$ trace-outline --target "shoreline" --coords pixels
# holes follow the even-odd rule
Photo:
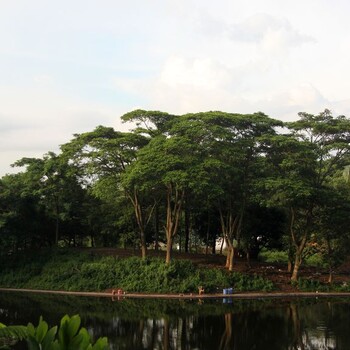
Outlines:
[[[43,290],[29,289],[5,288],[0,288],[0,292],[32,293],[41,294],[66,295],[75,296],[98,297],[107,297],[113,300],[132,299],[188,299],[186,300],[195,299],[222,299],[226,298],[235,299],[257,299],[306,298],[316,298],[323,297],[321,298],[344,297],[350,297],[350,292],[271,292],[238,292],[231,294],[206,294],[180,293],[176,294],[136,293],[114,294],[113,292],[90,292],[68,291]]]

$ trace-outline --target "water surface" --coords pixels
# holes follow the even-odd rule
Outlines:
[[[127,300],[113,301],[107,298],[97,298],[13,293],[1,292],[0,297],[0,322],[7,324],[26,324],[30,322],[36,324],[41,314],[50,325],[56,325],[64,314],[80,314],[83,324],[94,337],[107,336],[112,349],[180,349],[184,350],[195,349],[211,350],[218,349],[248,350],[301,349],[327,349],[350,350],[350,299],[247,300],[243,301],[233,300]],[[25,349],[19,344],[15,349]]]

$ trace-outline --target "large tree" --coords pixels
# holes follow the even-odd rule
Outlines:
[[[141,244],[141,249],[142,257],[146,257],[146,246],[145,229],[147,222],[145,218],[145,205],[142,203],[137,186],[123,186],[122,177],[127,169],[137,158],[137,152],[149,142],[150,139],[140,133],[120,132],[109,127],[99,126],[94,131],[76,135],[72,141],[62,146],[63,153],[79,169],[86,184],[93,187],[93,193],[102,199],[106,196],[106,193],[113,194],[115,198],[125,194],[133,206]]]
[[[50,151],[41,158],[22,158],[13,165],[25,168],[17,174],[5,176],[2,180],[1,194],[4,211],[7,230],[18,237],[23,237],[24,242],[29,241],[23,246],[39,246],[57,244],[60,238],[73,242],[78,235],[83,235],[85,230],[85,214],[81,208],[85,205],[88,197],[86,190],[81,187],[70,167],[61,156]],[[12,221],[17,224],[11,224]]]
[[[201,144],[205,152],[204,171],[210,185],[204,188],[210,202],[214,203],[219,215],[223,237],[228,245],[227,266],[229,270],[233,269],[235,249],[240,243],[242,225],[245,211],[251,199],[251,194],[257,190],[253,180],[260,174],[259,161],[261,154],[261,144],[264,137],[275,134],[274,127],[281,123],[268,117],[262,113],[258,113],[250,115],[233,114],[220,112],[209,112],[186,116],[201,124],[205,134]]]
[[[315,217],[318,208],[323,205],[322,200],[325,196],[323,194],[329,185],[330,180],[336,171],[343,168],[350,151],[350,121],[343,116],[334,118],[330,112],[326,110],[318,115],[299,113],[300,120],[288,124],[289,134],[281,135],[274,138],[267,153],[270,160],[270,164],[274,166],[275,172],[266,184],[273,193],[271,197],[275,205],[284,206],[289,213],[289,232],[292,245],[294,249],[294,265],[291,280],[297,282],[300,265],[303,259],[303,253],[312,236],[316,234]]]

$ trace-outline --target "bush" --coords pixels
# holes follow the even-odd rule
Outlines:
[[[309,256],[305,259],[305,265],[315,267],[320,267],[324,268],[327,267],[327,262],[326,264],[323,258],[321,253],[316,253]]]
[[[165,264],[163,259],[157,258],[148,258],[143,260],[138,257],[122,258],[114,257],[92,256],[86,253],[78,253],[74,251],[59,250],[51,252],[50,259],[44,259],[39,255],[33,258],[33,263],[29,265],[14,264],[11,269],[0,271],[0,286],[6,287],[79,291],[100,291],[113,288],[121,288],[128,292],[159,293],[198,293],[198,287],[202,285],[207,293],[220,291],[224,288],[233,287],[235,291],[251,291],[255,290],[266,291],[273,289],[272,283],[256,275],[252,276],[238,273],[229,273],[228,271],[214,268],[199,268],[190,261],[186,260],[173,260],[169,265]],[[40,261],[40,266],[36,261]]]
[[[234,272],[230,277],[231,284],[234,286],[234,290],[239,291],[270,291],[274,290],[274,286],[272,282],[269,280],[265,279],[262,277],[255,274],[253,275],[247,275],[240,273]]]
[[[287,252],[283,251],[273,250],[268,250],[265,248],[261,250],[258,257],[261,261],[263,261],[267,263],[280,263],[287,264],[288,262],[288,256]]]

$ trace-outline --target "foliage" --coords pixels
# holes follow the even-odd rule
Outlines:
[[[323,268],[327,267],[327,264],[322,255],[323,254],[317,253],[316,253],[309,256],[305,259],[305,265],[315,267],[319,267]]]
[[[300,291],[315,292],[350,292],[350,285],[348,282],[344,282],[340,283],[339,282],[330,284],[331,283],[326,283],[315,280],[311,278],[299,278],[297,283],[296,285]]]
[[[259,259],[264,262],[272,264],[288,264],[288,254],[286,251],[274,250],[269,250],[265,248],[259,253]],[[318,252],[315,252],[310,254],[310,253],[305,255],[305,265],[307,266],[325,268],[328,266],[322,254]]]
[[[7,349],[11,348],[9,346],[14,344],[19,340],[25,339],[28,336],[27,327],[23,326],[7,326],[1,323],[0,324],[0,349]]]
[[[107,338],[99,338],[93,345],[91,337],[85,328],[80,328],[81,320],[79,315],[75,315],[71,317],[65,315],[61,320],[59,327],[55,326],[49,329],[48,325],[41,316],[37,327],[30,323],[26,326],[6,326],[0,323],[0,338],[9,338],[19,340],[25,339],[29,350],[104,350],[108,349],[108,343]]]
[[[259,254],[259,259],[267,263],[272,263],[270,264],[279,263],[287,264],[288,262],[288,255],[286,251],[270,250],[269,250],[265,248],[264,250],[263,248]]]
[[[350,161],[350,120],[343,116],[333,117],[329,109],[317,114],[299,113],[299,121],[283,123],[260,112],[252,114],[227,113],[218,111],[173,115],[159,111],[136,110],[123,115],[123,121],[136,123],[136,128],[130,132],[122,132],[106,126],[97,126],[94,130],[75,135],[71,141],[61,146],[61,154],[48,152],[41,158],[22,158],[13,165],[24,167],[21,172],[0,178],[0,255],[4,258],[18,252],[55,246],[124,246],[141,247],[142,257],[147,255],[147,246],[156,246],[159,241],[167,242],[166,262],[170,264],[172,244],[179,241],[186,252],[191,251],[191,242],[210,245],[215,249],[215,239],[219,236],[227,242],[227,268],[233,270],[234,250],[246,253],[247,259],[255,258],[263,247],[274,250],[286,249],[286,255],[272,252],[264,258],[271,262],[284,260],[287,253],[289,266],[294,268],[292,278],[296,282],[301,264],[307,262],[312,265],[327,266],[331,277],[333,271],[349,254],[350,231],[347,223],[350,211],[349,167]],[[98,288],[108,288],[115,276],[123,276],[122,271],[101,267],[93,258],[89,263],[70,265],[72,261],[52,261],[45,269],[52,269],[51,276],[47,273],[40,274],[45,266],[28,261],[15,277],[5,267],[0,276],[1,283],[6,284],[12,282],[19,286],[28,285],[27,276],[32,278],[32,285],[50,286],[55,283],[62,288],[69,289],[77,288],[96,289],[92,281],[87,282],[87,276],[101,271],[101,280],[96,281]],[[152,279],[152,268],[167,282],[175,266],[163,269],[146,260],[143,264],[134,262],[125,269],[144,269]],[[193,279],[179,283],[179,290],[192,290],[201,277],[194,272]],[[144,287],[148,290],[147,282],[123,280],[124,285],[131,289]],[[319,249],[311,254],[308,248],[315,244]],[[176,288],[165,284],[170,291]],[[56,264],[56,270],[50,264]]]
[[[220,269],[198,267],[188,260],[174,260],[168,265],[164,264],[162,260],[158,258],[141,259],[137,257],[124,258],[93,256],[88,254],[65,250],[57,250],[45,256],[31,256],[32,262],[28,265],[23,265],[23,261],[29,261],[23,257],[12,260],[9,267],[0,272],[0,286],[7,287],[61,290],[98,291],[113,288],[121,288],[127,292],[162,293],[198,293],[198,286],[203,286],[207,292],[213,292],[232,286],[238,291],[259,290],[270,290],[274,287],[270,282],[258,276],[252,276],[224,271]],[[30,270],[36,265],[42,268],[35,270]]]

